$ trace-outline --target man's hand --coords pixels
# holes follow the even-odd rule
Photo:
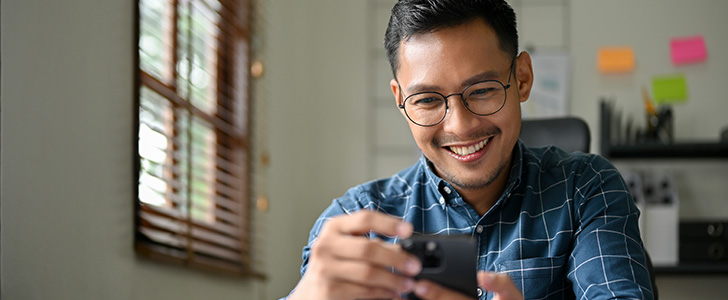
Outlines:
[[[392,236],[396,235],[403,239],[411,236],[413,231],[412,225],[391,216],[366,210],[362,210],[353,214],[335,217],[326,222],[312,248],[308,267],[306,272],[289,299],[387,299],[398,298],[401,293],[411,291],[415,284],[411,277],[419,273],[422,265],[417,258],[401,249],[399,245],[389,244],[377,239],[368,239],[362,235],[371,231],[384,235]],[[393,273],[391,267],[398,271]]]
[[[495,293],[493,300],[521,300],[523,298],[520,292],[513,283],[508,275],[504,274],[499,274],[491,272],[480,271],[477,275],[478,285],[485,290]],[[425,300],[430,299],[467,300],[472,300],[464,295],[441,286],[432,282],[431,281],[418,281],[414,289],[415,294],[421,299]]]

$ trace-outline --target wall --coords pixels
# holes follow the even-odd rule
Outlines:
[[[4,0],[0,3],[1,19],[1,133],[0,180],[2,208],[0,219],[2,231],[0,246],[2,299],[264,299],[261,282],[212,275],[171,265],[155,263],[137,258],[132,247],[134,186],[132,170],[133,112],[133,22],[134,0],[76,0],[70,1]]]
[[[363,49],[364,17],[360,14],[366,2],[320,1],[259,1],[258,25],[266,51],[258,54],[266,63],[265,75],[253,93],[267,102],[254,105],[257,119],[268,119],[256,140],[269,146],[255,153],[269,152],[272,159],[267,178],[253,177],[269,191],[270,210],[260,218],[263,224],[255,224],[263,243],[257,246],[269,279],[263,282],[234,279],[138,259],[132,250],[132,177],[133,67],[133,1],[103,1],[78,0],[61,2],[3,0],[2,4],[2,48],[1,133],[2,241],[0,250],[2,299],[203,299],[270,299],[286,295],[298,280],[301,248],[306,242],[309,228],[320,211],[345,188],[365,179],[366,160],[341,160],[341,155],[358,157],[365,145],[362,134],[366,120],[354,103],[364,103],[364,73]]]
[[[266,102],[256,104],[256,112],[265,114],[264,146],[272,159],[263,182],[271,205],[258,229],[266,238],[259,246],[269,280],[263,283],[220,277],[135,258],[132,248],[132,170],[130,166],[132,129],[132,0],[78,1],[4,0],[0,1],[1,76],[0,105],[1,273],[2,299],[272,299],[286,295],[299,279],[300,254],[316,216],[336,197],[350,187],[367,180],[368,154],[367,79],[370,24],[366,13],[369,1],[307,0],[265,0],[260,3],[264,52],[259,54],[267,67],[257,94]],[[571,113],[587,118],[596,135],[597,98],[614,95],[625,108],[651,74],[674,71],[658,62],[667,54],[655,52],[667,35],[702,31],[708,40],[709,63],[687,67],[692,98],[690,104],[678,110],[678,137],[714,137],[728,102],[721,100],[721,79],[725,77],[725,60],[719,55],[728,44],[719,32],[727,21],[715,15],[727,10],[722,0],[682,1],[678,0],[610,1],[581,0],[568,3],[571,32],[555,39],[569,42],[574,63]],[[603,77],[594,72],[595,50],[602,43],[636,43],[638,70],[630,76]],[[724,293],[717,289],[726,277],[694,277],[677,276],[658,278],[662,299],[694,298],[717,299]],[[725,190],[709,189],[692,199],[706,200],[688,211],[692,217],[710,212],[725,217],[724,207],[711,203],[724,198]],[[687,24],[686,31],[669,30],[654,46],[631,28],[658,22],[672,26]],[[706,161],[710,176],[693,180],[712,183],[724,176],[726,168]],[[527,15],[546,17],[554,9],[535,6]],[[619,35],[609,33],[616,18]],[[387,85],[373,93],[387,95]],[[650,8],[664,8],[660,13],[651,13]]]
[[[366,96],[365,57],[366,9],[367,1],[336,1],[332,0],[308,1],[273,1],[265,2],[265,50],[266,74],[264,78],[266,103],[268,114],[269,150],[271,154],[270,175],[267,188],[271,200],[267,230],[271,233],[266,257],[272,279],[267,286],[267,294],[272,298],[284,296],[294,287],[300,277],[301,251],[308,239],[308,233],[319,214],[331,203],[332,199],[341,195],[350,187],[366,180],[366,141],[365,136],[367,120],[365,113]]]
[[[728,9],[728,2],[711,0],[693,1],[572,1],[571,50],[574,59],[571,111],[589,120],[592,136],[598,137],[598,98],[603,97],[612,97],[625,116],[629,116],[638,121],[644,121],[641,88],[646,85],[651,91],[651,77],[657,75],[683,73],[688,81],[689,102],[674,105],[675,127],[675,138],[682,141],[717,141],[721,130],[728,128],[728,122],[722,112],[728,111],[728,102],[721,87],[728,69],[728,58],[721,55],[728,46],[728,36],[721,30],[728,25],[728,21],[720,13]],[[684,204],[681,211],[681,218],[687,219],[704,218],[725,218],[728,214],[728,206],[723,205],[728,186],[722,184],[728,177],[728,160],[677,162],[673,160],[647,163],[615,161],[623,169],[638,167],[672,172],[683,180],[678,181]],[[600,45],[631,45],[635,49],[636,67],[634,72],[620,75],[607,75],[596,73],[596,51]],[[707,62],[675,67],[670,61],[669,38],[701,33],[705,37],[708,54]]]

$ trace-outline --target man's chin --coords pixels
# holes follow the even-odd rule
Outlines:
[[[452,177],[450,178],[444,178],[454,186],[459,189],[468,190],[476,190],[486,188],[491,185],[494,180],[476,180],[478,181],[472,180],[467,181],[465,180],[459,180],[463,178]]]
[[[486,188],[493,184],[503,171],[505,168],[505,164],[499,164],[495,169],[484,174],[482,172],[478,173],[474,173],[466,172],[455,175],[454,173],[440,171],[441,177],[457,188],[465,190],[477,190]],[[481,170],[486,167],[482,166]]]

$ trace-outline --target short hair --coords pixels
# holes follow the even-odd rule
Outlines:
[[[400,64],[398,54],[401,42],[407,40],[413,35],[433,32],[442,29],[458,26],[480,18],[494,30],[498,38],[500,49],[514,58],[517,54],[518,48],[518,37],[515,12],[505,0],[400,0],[394,5],[385,35],[384,45],[389,63],[395,78]]]

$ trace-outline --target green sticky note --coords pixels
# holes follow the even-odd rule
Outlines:
[[[652,87],[654,100],[658,104],[686,102],[688,96],[686,79],[684,75],[680,74],[679,75],[659,76],[654,77],[652,81]]]

